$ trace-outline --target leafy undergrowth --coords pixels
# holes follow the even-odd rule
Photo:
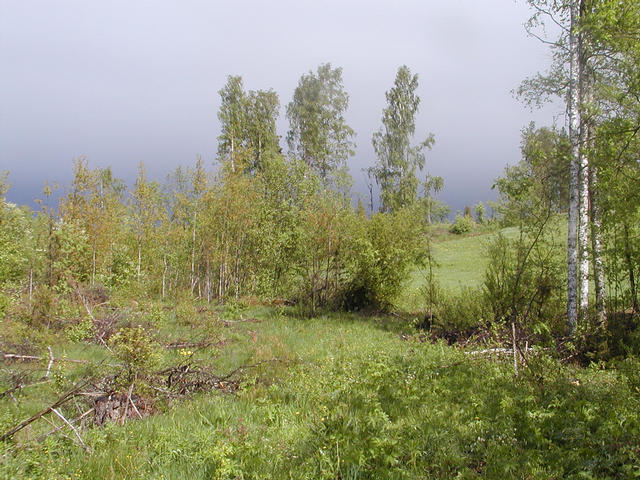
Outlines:
[[[0,478],[138,479],[394,479],[449,478],[632,478],[640,474],[640,363],[631,359],[619,364],[617,369],[581,369],[561,364],[541,353],[530,354],[529,365],[516,379],[510,361],[486,358],[441,344],[422,343],[412,336],[400,335],[401,327],[387,320],[335,315],[311,320],[289,317],[285,308],[246,312],[261,321],[229,323],[225,333],[228,343],[218,349],[213,366],[223,372],[248,362],[258,366],[244,371],[238,390],[233,393],[215,389],[158,407],[158,413],[143,419],[88,427],[80,432],[90,454],[78,445],[69,430],[66,437],[51,435],[38,445],[22,437],[2,444]],[[10,414],[4,407],[12,401],[4,398],[2,425],[4,430]],[[204,349],[199,356],[212,355],[212,349]]]

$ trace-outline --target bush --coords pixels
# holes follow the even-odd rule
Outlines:
[[[351,247],[353,269],[350,273],[350,279],[342,293],[342,306],[349,310],[357,310],[363,308],[386,309],[393,305],[411,268],[424,262],[428,252],[428,240],[425,233],[419,226],[415,211],[406,209],[392,214],[378,213],[370,219],[360,237],[353,240]]]
[[[479,328],[487,324],[487,315],[488,313],[484,299],[482,289],[467,288],[456,294],[443,294],[439,300],[435,311],[436,321],[435,325],[437,329],[441,330],[441,334],[450,341],[454,340],[458,337],[468,337]]]
[[[565,299],[564,258],[562,248],[550,238],[540,237],[535,238],[523,233],[517,240],[509,240],[500,234],[488,248],[489,264],[486,271],[484,285],[485,299],[492,313],[492,320],[499,323],[514,323],[533,332],[554,332],[562,335],[564,328],[564,303]]]
[[[52,319],[56,313],[58,301],[52,289],[45,285],[41,285],[34,290],[30,322],[33,327],[43,327],[41,326],[51,327]]]
[[[416,326],[424,329],[428,327],[439,337],[445,338],[451,343],[461,337],[467,337],[471,335],[480,327],[486,325],[490,314],[485,301],[482,289],[463,288],[459,293],[445,291],[434,281],[422,287],[421,291],[427,310],[424,321]]]
[[[95,335],[96,328],[93,322],[90,318],[85,317],[75,324],[71,326],[66,329],[65,334],[68,340],[72,342],[78,342],[89,339]]]
[[[125,363],[127,371],[126,382],[130,383],[148,372],[157,362],[159,358],[159,350],[157,344],[143,327],[139,325],[135,327],[127,327],[119,329],[117,333],[110,338],[110,344],[117,358]]]
[[[462,216],[463,215],[458,214],[453,222],[450,227],[450,232],[459,235],[463,234],[468,233],[472,230],[475,225],[474,221],[470,216],[466,215]]]

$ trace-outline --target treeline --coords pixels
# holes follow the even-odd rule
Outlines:
[[[55,209],[44,203],[35,216],[26,208],[18,208],[1,201],[0,276],[5,291],[34,293],[43,288],[64,294],[81,285],[100,284],[110,288],[168,297],[187,294],[210,301],[251,296],[266,298],[283,297],[308,304],[314,311],[319,305],[343,308],[384,308],[392,303],[408,270],[428,254],[423,210],[418,205],[387,214],[378,213],[368,218],[361,203],[355,210],[350,197],[324,186],[322,179],[303,162],[275,156],[264,159],[260,173],[245,175],[246,159],[238,154],[234,168],[227,163],[213,176],[205,170],[200,158],[192,168],[178,168],[164,185],[148,180],[142,163],[132,191],[108,169],[91,169],[85,159],[75,160],[73,181]]]
[[[287,135],[288,154],[284,154],[275,128],[280,106],[277,94],[271,90],[245,91],[241,77],[229,76],[220,94],[218,153],[219,168],[209,173],[200,157],[192,167],[175,169],[164,184],[149,180],[142,162],[132,189],[114,175],[110,168],[91,168],[85,157],[74,160],[73,179],[57,205],[50,205],[51,191],[47,186],[37,214],[7,205],[3,197],[8,187],[7,175],[1,183],[0,283],[31,292],[44,287],[63,293],[84,284],[102,284],[110,288],[131,288],[165,297],[187,294],[209,301],[248,296],[292,298],[309,305],[314,312],[318,305],[348,308],[384,308],[391,304],[408,269],[428,254],[423,226],[436,216],[442,218],[447,210],[432,198],[434,182],[441,189],[443,181],[426,176],[422,195],[418,175],[425,163],[423,151],[433,143],[433,135],[417,146],[411,146],[419,103],[417,77],[404,66],[399,69],[393,86],[387,93],[388,105],[383,112],[382,127],[373,137],[379,161],[368,173],[381,187],[381,213],[375,214],[372,193],[367,216],[362,202],[352,208],[351,180],[345,163],[354,150],[353,131],[344,120],[349,98],[343,87],[341,69],[326,64],[302,76],[286,112],[291,127]]]

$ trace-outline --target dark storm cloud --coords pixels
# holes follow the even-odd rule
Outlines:
[[[138,162],[144,160],[151,175],[161,179],[178,165],[191,164],[199,153],[209,164],[214,160],[219,129],[216,114],[219,104],[217,93],[230,73],[242,75],[247,89],[272,88],[280,95],[283,113],[301,74],[326,61],[343,68],[344,84],[351,97],[347,119],[357,133],[358,150],[350,164],[358,189],[364,190],[362,168],[374,162],[371,135],[379,126],[385,91],[391,87],[397,66],[405,63],[420,76],[421,107],[417,139],[433,131],[437,143],[428,157],[428,170],[445,177],[445,190],[440,197],[457,209],[489,197],[492,179],[519,156],[519,130],[535,117],[541,123],[551,123],[550,112],[528,113],[509,93],[523,78],[545,68],[549,58],[545,47],[526,37],[522,25],[529,14],[525,5],[508,0],[374,1],[164,1],[56,2],[0,0],[0,169],[10,169],[12,188],[8,197],[23,204],[33,201],[45,180],[69,181],[72,157],[86,154],[92,166],[111,166],[117,176],[132,179]],[[280,135],[286,134],[286,121],[280,118]]]

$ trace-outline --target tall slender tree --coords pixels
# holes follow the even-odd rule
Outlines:
[[[566,95],[569,140],[571,145],[569,176],[568,231],[567,238],[567,330],[570,335],[574,335],[579,318],[584,318],[588,310],[589,292],[589,251],[588,247],[589,211],[589,160],[587,154],[587,136],[589,117],[584,113],[588,106],[589,92],[591,87],[588,78],[589,72],[588,63],[591,53],[591,40],[584,26],[592,2],[588,0],[529,0],[529,4],[534,8],[535,14],[530,20],[527,27],[530,33],[547,18],[551,20],[561,31],[559,38],[551,43],[554,53],[554,63],[548,75],[541,75],[531,80],[525,81],[520,91],[531,99],[546,94]]]
[[[221,105],[218,115],[221,125],[222,132],[218,138],[218,159],[222,162],[228,161],[234,173],[239,163],[243,163],[242,167],[246,172],[255,174],[264,168],[264,155],[278,153],[280,149],[276,126],[280,105],[278,95],[272,90],[261,90],[245,92],[241,76],[229,76],[225,87],[219,91],[221,99]]]
[[[395,79],[394,86],[386,93],[387,105],[383,111],[381,129],[373,134],[372,141],[377,158],[377,163],[370,171],[381,188],[381,211],[390,212],[414,203],[417,198],[418,184],[417,171],[424,169],[425,159],[425,150],[430,149],[435,141],[433,134],[429,134],[425,139],[416,145],[412,145],[412,139],[415,133],[415,118],[419,109],[420,99],[416,92],[418,85],[418,74],[412,74],[408,66],[402,66],[398,69]]]
[[[264,170],[265,155],[271,155],[279,153],[280,149],[279,140],[276,127],[276,122],[279,115],[280,105],[279,99],[277,93],[272,90],[258,90],[249,92],[247,100],[246,143],[251,155],[251,163],[249,166],[249,170],[254,173]]]
[[[320,175],[326,185],[333,174],[346,164],[346,160],[353,155],[355,145],[353,139],[355,132],[347,125],[344,115],[348,107],[349,96],[343,88],[342,68],[334,68],[328,63],[319,66],[316,73],[310,71],[301,77],[292,100],[287,107],[286,115],[290,123],[290,129],[287,136],[290,151],[298,156],[313,170]]]
[[[227,82],[223,88],[218,92],[221,98],[221,105],[218,113],[218,117],[221,123],[221,133],[218,138],[218,159],[221,161],[228,161],[233,172],[235,169],[237,151],[242,142],[246,128],[246,95],[244,90],[242,78],[239,76],[230,76],[227,77]]]
[[[153,243],[156,238],[156,233],[164,220],[166,215],[158,183],[154,181],[148,181],[144,164],[140,162],[138,168],[138,175],[134,185],[134,189],[131,191],[129,205],[130,209],[130,216],[136,241],[137,253],[137,263],[136,274],[139,283],[141,278],[143,254],[150,259],[155,256],[154,253]]]

